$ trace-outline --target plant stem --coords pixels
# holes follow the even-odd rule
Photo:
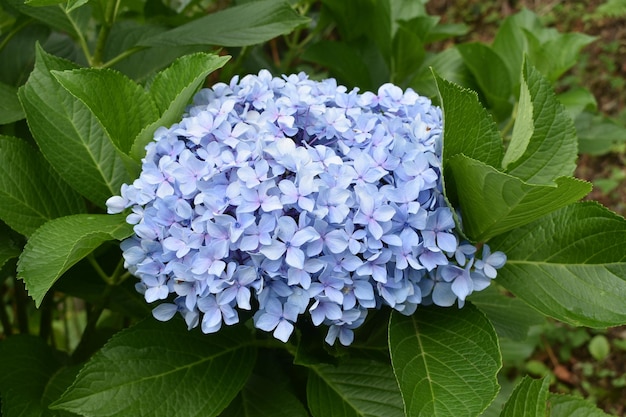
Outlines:
[[[12,29],[0,43],[0,51],[5,47],[12,38],[24,28],[32,22],[34,20],[29,18],[22,22]]]
[[[58,5],[63,11],[74,29],[77,35],[79,44],[87,61],[89,66],[93,66],[93,58],[90,52],[85,38],[81,30],[76,23],[70,14],[66,12],[65,8],[60,4]]]
[[[101,64],[98,68],[109,68],[131,55],[142,50],[146,49],[146,47],[142,46],[135,46],[119,54],[113,58],[106,62]]]
[[[115,285],[107,285],[100,299],[92,308],[88,315],[87,323],[78,345],[74,351],[71,357],[72,362],[79,363],[86,361],[92,353],[91,351],[94,347],[89,344],[92,342],[97,331],[97,323],[101,316],[111,297]]]
[[[109,35],[116,18],[120,3],[120,0],[108,0],[103,23],[100,28],[99,34],[97,39],[93,57],[92,60],[92,66],[97,67],[101,67],[103,63],[104,52]]]
[[[26,306],[28,299],[23,282],[16,277],[14,277],[14,294],[16,307],[16,315],[19,332],[22,334],[28,334],[29,332],[28,316]]]
[[[43,340],[47,341],[51,337],[52,333],[52,324],[54,304],[54,291],[49,291],[46,295],[43,300],[40,308],[41,312],[40,321],[39,331],[39,335]]]
[[[0,290],[0,323],[2,324],[3,332],[4,336],[8,336],[12,335],[12,326],[6,311],[6,307],[4,303],[4,293],[6,288],[3,284],[1,292]]]

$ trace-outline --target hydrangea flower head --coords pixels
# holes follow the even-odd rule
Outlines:
[[[147,148],[140,177],[107,201],[109,214],[131,209],[126,221],[134,225],[135,235],[121,243],[126,267],[141,280],[136,286],[148,302],[170,300],[155,307],[152,315],[163,321],[180,312],[190,328],[199,325],[206,334],[239,321],[238,310],[254,310],[254,325],[286,342],[301,318],[330,327],[325,341],[347,345],[354,339],[353,330],[363,323],[369,309],[387,305],[404,314],[412,314],[419,304],[462,305],[468,295],[486,287],[506,261],[505,255],[483,246],[481,259],[476,259],[477,248],[458,239],[452,214],[443,197],[441,175],[442,111],[410,89],[404,91],[391,84],[382,85],[376,93],[349,91],[331,79],[319,82],[308,79],[304,73],[277,78],[264,71],[199,91],[181,121],[168,128],[159,128]]]

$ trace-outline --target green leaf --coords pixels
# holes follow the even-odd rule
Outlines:
[[[459,154],[475,159],[493,167],[499,167],[502,159],[502,141],[497,127],[488,113],[480,104],[476,93],[446,80],[435,74],[438,89],[444,116],[444,138],[443,159],[444,167],[451,158]]]
[[[48,220],[67,215],[84,212],[85,208],[82,198],[59,178],[38,150],[30,145],[25,141],[17,138],[0,135],[0,218],[14,230],[26,236],[30,235],[40,226]]]
[[[0,395],[2,399],[2,415],[6,417],[23,416],[42,416],[47,415],[47,409],[43,395],[50,380],[62,364],[60,355],[56,352],[39,337],[24,335],[16,335],[0,342]]]
[[[581,49],[595,40],[597,38],[581,33],[565,33],[551,32],[554,34],[548,39],[541,39],[542,32],[537,33],[527,30],[523,30],[528,42],[528,53],[531,60],[540,72],[546,76],[550,81],[554,82],[569,69],[574,66],[579,59]]]
[[[392,47],[393,71],[393,79],[397,84],[401,84],[406,80],[411,78],[422,65],[426,55],[424,44],[424,38],[427,34],[422,32],[422,27],[427,31],[430,25],[435,23],[427,16],[420,16],[408,22],[401,21],[393,39]]]
[[[583,112],[576,118],[575,123],[578,136],[579,152],[584,154],[601,155],[610,152],[617,146],[626,142],[626,126],[619,124],[615,121],[600,114],[593,114],[589,112]]]
[[[519,86],[524,56],[527,52],[528,48],[526,37],[524,33],[524,28],[535,32],[544,29],[536,15],[528,9],[524,9],[516,14],[506,18],[500,27],[493,42],[493,49],[502,59],[509,71],[509,77],[512,83],[512,91],[515,92]]]
[[[525,62],[523,70],[524,74],[517,118],[514,128],[510,146],[503,160],[503,165],[508,173],[532,184],[548,184],[558,177],[571,176],[576,168],[576,160],[578,151],[576,133],[572,120],[568,116],[566,110],[557,100],[548,81],[544,79],[538,71]]]
[[[574,120],[584,111],[589,111],[593,112],[597,110],[597,102],[594,95],[587,89],[582,87],[573,88],[565,92],[558,94],[557,97],[559,101],[565,108],[570,118]]]
[[[391,316],[389,327],[389,344],[393,368],[404,400],[406,416],[453,416],[458,417],[479,415],[491,402],[498,393],[497,374],[501,366],[501,360],[496,333],[488,319],[471,304],[467,304],[462,310],[454,308],[420,308],[411,316],[405,316],[394,311]]]
[[[551,212],[578,200],[590,192],[591,184],[571,177],[557,178],[554,185],[535,185],[526,183],[518,178],[499,171],[492,167],[463,155],[458,155],[448,162],[448,173],[452,173],[462,212],[464,232],[474,241],[485,241],[504,232],[523,226]]]
[[[6,262],[19,256],[21,252],[21,249],[11,236],[11,231],[5,224],[0,222],[0,272],[6,263]],[[2,282],[2,278],[0,278],[0,283]]]
[[[508,261],[498,274],[498,282],[527,303],[544,314],[576,326],[603,327],[626,324],[626,251],[626,220],[596,203],[588,202],[571,205],[518,229],[496,238],[491,242],[492,248],[502,251],[507,255]]]
[[[402,399],[394,378],[393,371],[389,365],[379,362],[351,359],[336,366],[324,364],[309,366],[310,370],[307,385],[307,398],[310,411],[314,417],[362,417],[386,417],[403,416],[402,407]]]
[[[314,62],[328,68],[331,72],[331,75],[337,78],[339,82],[350,87],[357,86],[366,90],[370,90],[374,87],[368,69],[368,65],[353,46],[343,42],[329,41],[323,40],[312,45],[302,54],[302,59]]]
[[[472,293],[469,300],[485,314],[491,322],[496,330],[498,336],[507,338],[516,341],[524,341],[528,336],[528,332],[531,326],[540,325],[545,322],[545,318],[539,313],[520,300],[500,293],[493,285],[484,290]]]
[[[453,47],[437,53],[427,53],[424,62],[407,85],[422,95],[434,98],[438,96],[437,84],[433,76],[433,71],[444,79],[463,86],[470,86],[473,82],[471,74],[464,63],[462,57],[457,48]]]
[[[253,374],[240,394],[219,417],[308,417],[309,415],[303,404],[291,393],[283,388],[277,386],[275,380],[261,377]]]
[[[194,94],[203,83],[207,75],[224,65],[231,57],[219,57],[213,54],[198,53],[179,58],[170,66],[156,75],[150,87],[149,93],[158,110],[158,117],[151,120],[151,123],[142,125],[144,128],[134,136],[131,151],[131,155],[136,159],[141,159],[145,154],[145,147],[153,138],[154,131],[160,126],[169,126],[179,120],[185,108]]]
[[[131,183],[138,174],[139,166],[129,158],[118,152],[97,119],[86,106],[61,86],[52,75],[50,71],[76,69],[75,65],[46,53],[38,46],[36,65],[28,81],[18,92],[26,113],[29,126],[43,154],[62,178],[76,190],[97,205],[103,207],[110,196],[118,194],[122,183]]]
[[[526,375],[519,384],[515,388],[509,399],[505,404],[500,417],[545,417],[547,410],[546,405],[549,393],[549,387],[550,383],[549,378],[544,378],[540,380],[534,380]]]
[[[75,10],[70,13],[65,10],[60,4],[51,4],[47,6],[35,7],[29,4],[25,4],[23,0],[4,0],[8,5],[22,13],[50,27],[70,34],[73,38],[77,38],[79,32],[84,33],[87,29],[91,15],[91,10],[85,7]],[[38,0],[44,2],[48,0]],[[54,0],[49,0],[51,2]]]
[[[139,85],[117,71],[106,69],[83,68],[69,71],[52,71],[53,76],[65,89],[89,108],[94,117],[98,120],[115,146],[124,153],[128,154],[135,138],[146,125],[158,118],[158,111],[150,95]]]
[[[26,5],[37,7],[54,5],[58,4],[63,3],[67,0],[27,0],[23,2]]]
[[[63,273],[106,241],[111,240],[122,240],[132,234],[132,226],[126,223],[124,215],[100,215],[80,214],[51,220],[36,230],[27,243],[18,263],[18,275],[25,283],[30,296],[34,299],[37,306],[41,304],[43,298],[53,284]]]
[[[188,331],[184,322],[177,318],[164,323],[149,319],[117,334],[98,352],[86,364],[71,387],[50,407],[95,417],[102,416],[125,416],[140,415],[146,417],[155,416],[208,417],[217,416],[230,402],[243,387],[254,365],[257,350],[251,345],[251,333],[243,325],[223,328],[217,333],[209,335],[202,334],[198,328]]]
[[[606,359],[610,354],[611,348],[610,344],[606,336],[600,334],[594,336],[590,341],[588,345],[588,349],[593,358],[598,361],[602,361]]]
[[[486,100],[488,106],[499,120],[502,120],[509,116],[513,106],[509,100],[512,92],[512,84],[508,74],[508,70],[505,64],[498,54],[490,47],[482,43],[465,43],[457,46],[457,47],[463,58],[465,63],[476,80],[479,87]]]
[[[264,0],[247,3],[226,9],[200,18],[140,42],[144,46],[216,45],[228,47],[239,46],[246,46],[262,43],[276,37],[290,32],[297,27],[309,22],[308,18],[298,15],[286,1],[278,0]]]
[[[17,88],[5,84],[0,82],[0,125],[8,124],[23,119],[25,116],[17,95]]]
[[[549,400],[550,412],[550,417],[609,417],[609,414],[605,413],[601,410],[592,402],[579,397],[568,395],[550,394]]]

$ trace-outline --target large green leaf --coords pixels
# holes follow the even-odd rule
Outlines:
[[[150,86],[149,92],[158,110],[158,118],[153,119],[150,124],[144,124],[144,128],[134,138],[130,154],[136,159],[141,159],[145,153],[145,146],[152,140],[154,132],[159,126],[169,126],[178,121],[193,95],[202,84],[208,74],[223,66],[229,60],[227,56],[221,57],[211,54],[198,53],[182,57],[173,62],[170,66],[156,75]]]
[[[596,38],[582,33],[561,33],[550,31],[549,39],[541,39],[541,31],[539,34],[525,29],[524,33],[528,41],[528,52],[529,56],[539,71],[547,77],[550,81],[554,82],[564,73],[577,63],[580,58],[580,52],[583,47],[593,42]]]
[[[577,141],[575,128],[564,107],[557,100],[548,81],[544,79],[538,71],[525,62],[523,69],[523,79],[521,87],[520,99],[516,122],[514,127],[510,145],[503,159],[503,165],[508,173],[532,184],[548,184],[558,177],[571,176],[576,168],[577,148]]]
[[[468,299],[483,312],[492,323],[499,337],[504,337],[516,341],[524,341],[528,336],[528,332],[531,326],[540,325],[545,322],[545,318],[539,313],[520,300],[500,293],[496,287],[493,285],[482,291],[474,291]]]
[[[25,141],[17,138],[0,135],[0,218],[14,230],[26,236],[30,235],[41,225],[47,221],[57,217],[84,212],[85,208],[82,198],[59,178],[38,150],[30,145]]]
[[[548,399],[550,408],[550,417],[608,417],[610,416],[595,406],[595,404],[588,400],[570,395],[565,395],[551,394]]]
[[[50,73],[54,70],[68,70],[77,68],[74,64],[47,54],[38,46],[36,65],[27,83],[18,92],[26,113],[28,123],[35,139],[45,157],[67,183],[98,206],[104,207],[106,199],[118,193],[122,184],[131,182],[137,176],[139,165],[118,151],[93,113],[81,102],[64,89]]]
[[[269,379],[255,375],[252,375],[239,395],[219,417],[308,417],[309,415],[303,404],[290,392],[283,387],[277,385],[275,379]]]
[[[517,14],[507,17],[501,25],[497,33],[493,43],[493,49],[502,59],[509,71],[509,76],[512,83],[513,92],[516,92],[520,84],[521,73],[524,56],[528,49],[526,37],[524,33],[524,29],[538,31],[542,30],[542,26],[536,15],[528,9],[524,9]]]
[[[479,415],[491,402],[498,393],[497,374],[501,366],[501,360],[496,333],[488,319],[472,305],[468,304],[462,310],[454,308],[420,308],[411,316],[405,316],[393,311],[389,326],[389,344],[393,368],[404,400],[406,417],[426,416],[433,417],[453,416],[458,417]]]
[[[251,332],[244,326],[222,328],[217,334],[203,335],[198,328],[188,332],[183,321],[178,318],[165,323],[149,319],[117,334],[98,352],[86,364],[71,387],[52,405],[52,409],[62,409],[89,416],[129,416],[208,417],[217,416],[224,409],[243,387],[254,365],[257,351],[251,343]]]
[[[51,71],[59,83],[75,97],[87,106],[93,115],[99,122],[107,133],[107,135],[120,151],[127,154],[132,146],[134,139],[145,126],[158,118],[158,112],[155,104],[148,93],[141,86],[117,71],[106,69],[83,68],[70,71]]]
[[[584,154],[599,155],[607,153],[614,149],[618,149],[621,144],[626,143],[626,126],[618,123],[611,119],[601,114],[594,114],[590,112],[583,112],[575,119],[575,124],[579,141],[579,153]]]
[[[0,222],[0,272],[6,262],[19,256],[21,252],[21,248],[20,247],[11,236],[11,230],[4,223]],[[3,278],[0,278],[0,282],[2,282]]]
[[[17,95],[17,88],[5,84],[0,82],[0,125],[11,123],[23,119],[25,116]]]
[[[544,314],[577,326],[603,327],[626,324],[626,250],[626,220],[596,203],[588,202],[571,205],[518,229],[493,239],[492,247],[507,253],[508,261],[498,274],[498,282],[527,303]]]
[[[67,33],[76,38],[78,35],[78,31],[84,32],[87,28],[91,15],[91,10],[86,7],[77,9],[71,12],[67,12],[64,7],[58,4],[39,7],[34,7],[21,0],[3,0],[12,8],[16,9],[20,12],[48,26]]]
[[[63,273],[106,241],[111,240],[122,240],[132,234],[132,227],[126,223],[124,215],[102,215],[81,214],[53,219],[36,230],[27,243],[18,263],[18,276],[25,281],[27,290],[39,307],[45,295],[54,283]]]
[[[591,184],[569,177],[557,178],[554,185],[535,185],[526,183],[518,178],[502,172],[481,162],[462,155],[458,155],[449,161],[447,173],[452,173],[462,213],[464,231],[468,237],[476,241],[484,241],[505,232],[527,224],[557,209],[579,200],[591,191]]]
[[[307,385],[307,398],[310,411],[314,417],[386,417],[403,416],[402,407],[402,399],[390,365],[379,362],[351,359],[336,366],[327,364],[309,365],[310,369]]]
[[[547,401],[549,393],[549,388],[550,382],[548,378],[540,380],[534,380],[526,375],[519,384],[515,388],[510,397],[505,404],[499,417],[545,417],[547,409]]]
[[[500,120],[502,120],[509,116],[513,106],[510,101],[510,97],[512,92],[512,85],[506,65],[497,53],[491,48],[485,44],[476,42],[477,43],[466,43],[456,46],[463,57],[465,63],[474,77],[493,114]]]
[[[464,62],[456,46],[437,53],[427,53],[425,58],[419,69],[409,82],[407,87],[411,87],[422,95],[434,98],[438,96],[437,84],[433,76],[433,71],[444,79],[458,84],[467,87],[473,86],[472,76]]]
[[[264,0],[247,3],[205,16],[140,42],[144,46],[216,45],[229,47],[236,46],[244,46],[258,44],[290,32],[297,27],[308,22],[308,18],[298,15],[290,5],[285,0]]]
[[[459,154],[475,159],[493,167],[499,167],[502,159],[502,141],[497,127],[488,113],[481,105],[475,92],[443,79],[435,73],[435,75],[444,115],[444,139],[443,158],[444,168],[451,158]]]
[[[0,342],[0,397],[2,397],[2,413],[3,417],[32,416],[49,416],[53,415],[47,410],[47,401],[43,395],[50,380],[58,369],[62,366],[60,355],[56,352],[39,337],[24,335],[16,335]]]
[[[358,86],[360,88],[367,90],[375,88],[371,79],[367,64],[354,47],[344,42],[328,41],[323,40],[312,45],[302,54],[302,59],[323,65],[331,71],[331,75],[337,78],[339,82],[350,87]]]

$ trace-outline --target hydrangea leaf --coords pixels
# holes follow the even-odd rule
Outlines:
[[[275,379],[269,379],[255,375],[252,375],[239,395],[219,417],[308,417],[309,415],[305,407],[286,387],[277,386]]]
[[[22,139],[0,135],[0,201],[0,218],[14,230],[26,236],[30,236],[37,228],[47,221],[54,218],[85,211],[83,199],[63,181],[51,167],[38,150]]]
[[[505,404],[499,417],[516,417],[520,416],[529,417],[542,417],[546,416],[546,406],[549,393],[549,388],[550,382],[548,378],[538,380],[534,380],[526,375],[519,384],[515,388],[513,392]]]
[[[496,396],[499,389],[497,382],[497,374],[501,366],[501,359],[495,330],[485,315],[469,303],[461,310],[454,308],[421,308],[411,316],[405,316],[394,311],[391,316],[389,327],[389,346],[393,368],[403,397],[406,416],[412,417],[423,416],[476,416],[486,408]]]
[[[126,223],[124,215],[101,215],[79,214],[50,220],[35,231],[27,243],[18,262],[18,276],[23,279],[30,296],[35,300],[36,306],[40,305],[45,295],[54,283],[63,273],[106,241],[111,240],[122,240],[132,234],[132,227]]]
[[[136,135],[142,130],[144,126],[158,118],[157,107],[148,93],[139,85],[119,72],[109,69],[84,68],[68,71],[51,71],[55,78],[67,91],[87,106],[93,115],[100,123],[111,140],[120,151],[127,154],[130,150]]]
[[[550,408],[550,417],[609,417],[609,414],[605,413],[591,402],[582,398],[569,395],[550,394],[548,399]]]
[[[574,125],[563,105],[558,102],[550,84],[541,74],[526,61],[523,67],[523,75],[517,119],[514,127],[510,145],[503,159],[503,165],[508,173],[532,184],[547,184],[559,177],[573,175],[576,166],[577,150],[577,140]]]
[[[21,250],[17,243],[12,239],[10,234],[10,230],[5,224],[0,222],[0,271],[5,263],[10,260],[19,256],[21,252]],[[0,278],[0,282],[4,279]]]
[[[485,314],[492,323],[498,335],[516,341],[522,341],[526,339],[528,335],[529,327],[536,325],[540,325],[545,322],[545,317],[519,299],[508,296],[501,293],[492,285],[484,290],[472,293],[469,300]]]
[[[217,416],[226,407],[242,388],[248,378],[256,360],[256,350],[251,343],[251,333],[243,326],[222,328],[217,334],[205,335],[197,329],[188,331],[183,321],[178,319],[163,323],[148,319],[117,334],[98,352],[85,365],[70,388],[50,407],[89,416],[125,416],[129,415],[203,417]]]
[[[118,192],[123,183],[130,183],[137,175],[137,165],[129,158],[118,152],[97,119],[86,106],[61,86],[51,74],[53,70],[67,70],[77,68],[74,64],[48,54],[38,45],[35,68],[27,82],[19,91],[19,96],[26,113],[28,123],[35,139],[45,157],[64,180],[76,190],[95,204],[103,207],[106,200]]]
[[[553,185],[537,185],[529,184],[516,177],[499,171],[481,162],[462,155],[458,155],[449,162],[454,179],[463,216],[464,231],[473,241],[484,241],[505,232],[527,224],[551,212],[576,201],[585,196],[591,189],[591,185],[584,181],[569,177],[557,178]]]
[[[145,126],[133,139],[131,154],[135,159],[141,159],[145,153],[144,148],[152,140],[154,132],[159,126],[169,126],[178,121],[185,108],[193,95],[201,85],[208,74],[223,66],[231,57],[221,57],[211,54],[197,53],[182,57],[173,62],[170,66],[156,75],[150,86],[149,93],[157,107],[159,116],[143,126]]]
[[[528,30],[524,30],[524,34],[527,38],[528,52],[533,63],[536,63],[538,70],[548,78],[551,82],[555,81],[569,69],[575,65],[580,58],[580,53],[581,49],[595,40],[597,38],[581,33],[560,33],[552,28],[550,28],[538,33]]]
[[[16,335],[0,342],[0,395],[2,399],[2,415],[7,417],[14,416],[48,416],[47,407],[48,401],[43,395],[52,377],[62,365],[60,360],[61,356],[41,338],[28,335]]]
[[[17,10],[21,13],[34,19],[48,26],[70,34],[74,39],[79,36],[79,32],[84,33],[89,23],[91,16],[91,10],[88,8],[80,8],[72,11],[71,13],[64,10],[64,8],[53,4],[35,7],[20,0],[5,0],[5,3],[13,9]]]
[[[297,27],[308,22],[308,18],[298,15],[288,2],[280,0],[263,0],[244,4],[213,13],[140,42],[144,46],[172,46],[195,45],[216,45],[228,47],[252,45],[262,43],[280,35],[288,33]]]
[[[310,366],[307,388],[307,398],[310,411],[314,417],[358,417],[362,416],[385,417],[403,416],[402,401],[391,367],[387,364],[379,362],[352,359],[344,362],[337,366],[325,364]]]
[[[511,82],[506,65],[497,53],[491,48],[485,44],[476,42],[477,43],[466,43],[458,45],[457,47],[465,62],[475,79],[489,107],[498,120],[503,120],[510,115],[513,106],[509,100],[512,92],[512,87]]]
[[[17,95],[17,88],[5,84],[0,82],[0,125],[11,123],[23,119],[25,116]]]
[[[571,205],[529,224],[494,239],[491,243],[492,247],[507,254],[507,262],[498,275],[498,282],[527,303],[544,314],[577,326],[603,327],[626,324],[626,251],[626,220],[596,203],[588,202]]]
[[[444,120],[443,159],[444,169],[451,158],[459,154],[475,159],[493,167],[499,167],[502,159],[502,140],[496,125],[490,115],[480,104],[477,93],[446,80],[435,74],[435,78],[442,105]]]
[[[339,81],[349,86],[357,86],[364,89],[372,89],[373,87],[368,65],[354,48],[345,42],[331,41],[323,40],[312,45],[302,54],[302,59],[314,62],[329,68]]]

